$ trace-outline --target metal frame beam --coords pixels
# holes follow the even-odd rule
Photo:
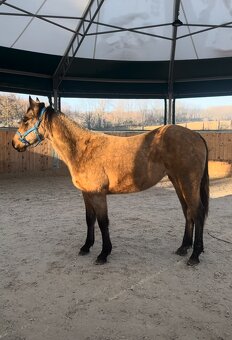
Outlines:
[[[45,18],[46,17],[44,17],[40,15],[34,14],[23,9],[19,7],[15,6],[11,4],[5,3],[4,5],[17,10],[20,11],[26,15],[31,16],[29,17],[37,18],[46,22],[54,25],[59,27],[63,29],[64,29],[68,30],[72,32],[74,31],[62,25],[55,23],[55,22]]]
[[[5,4],[6,6],[11,7],[23,12],[24,13],[20,13],[4,12],[0,13],[1,16],[17,16],[34,17],[41,20],[49,18],[54,19],[80,20],[82,17],[75,16],[55,15],[41,14],[37,14],[37,15],[30,12],[26,11],[21,8],[14,6],[10,4]],[[123,28],[121,27],[108,24],[97,21],[93,21],[92,23],[101,26],[111,27],[114,28],[119,27],[119,32],[121,30],[120,29],[125,30],[134,30],[152,28],[166,26],[172,25],[174,23],[168,23],[153,25],[135,27],[127,28]],[[183,26],[198,27],[213,28],[211,29],[220,28],[232,28],[232,22],[222,24],[218,25],[214,24],[202,24],[196,23],[198,24],[191,23],[183,24]],[[1,0],[0,5],[4,4],[7,0]],[[57,24],[52,21],[49,23],[53,24]],[[196,32],[196,33],[200,33],[203,31],[198,31],[200,32]],[[64,26],[65,29],[67,29],[67,26]],[[88,22],[90,21],[86,20],[84,21]],[[74,30],[70,30],[74,32],[76,31]],[[177,38],[180,39],[180,37]]]
[[[186,11],[185,11],[183,3],[181,3],[181,7],[185,20],[187,27],[187,29],[190,35],[192,33],[190,29],[190,26],[188,24],[188,17],[187,19]],[[192,36],[190,36],[191,43],[195,54],[195,56],[198,60],[199,58],[199,56],[196,45]]]
[[[180,39],[191,36],[202,33],[215,29],[220,28],[232,28],[232,26],[230,26],[232,23],[232,21],[222,24],[218,25],[214,25],[208,26],[208,28],[194,32],[180,36],[176,39]],[[184,26],[197,26],[195,25],[191,24],[185,25],[187,24],[183,25]],[[202,27],[202,25],[197,25],[200,27]]]
[[[136,27],[132,27],[126,28],[124,27],[107,24],[98,21],[94,21],[91,23],[100,26],[112,28],[112,30],[100,32],[97,32],[87,33],[86,36],[93,36],[123,32],[130,32],[149,36],[162,39],[168,40],[172,40],[172,38],[151,33],[140,31],[141,30],[160,27],[173,25],[170,23],[163,24],[157,25],[152,25]],[[36,15],[29,12],[25,13],[0,13],[0,16],[22,16],[35,18],[43,20],[48,22],[49,23],[76,34],[76,31],[67,27],[68,26],[61,25],[55,22],[54,22],[45,18],[62,19],[60,18],[65,19],[80,20],[83,18],[79,17],[56,16],[48,15]],[[18,8],[17,9],[23,12],[27,12],[22,9]],[[84,22],[88,23],[91,21],[89,20],[84,20]],[[16,7],[10,5],[10,7],[12,7],[16,9]]]
[[[141,26],[137,27],[132,27],[126,28],[118,26],[106,24],[99,22],[98,25],[107,26],[105,27],[113,28],[113,30],[106,31],[100,32],[95,32],[87,34],[87,36],[95,35],[110,34],[112,33],[125,32],[123,31],[130,32],[145,35],[157,38],[168,40],[172,41],[172,38],[164,36],[151,33],[147,32],[140,31],[140,30],[154,28],[173,25],[171,23],[156,25]]]
[[[11,4],[7,4],[5,0],[0,1],[0,5],[4,4],[9,7],[17,10],[23,13],[10,13],[8,12],[0,13],[1,16],[25,16],[39,19],[51,24],[68,31],[72,33],[76,33],[76,31],[66,26],[57,23],[47,18],[56,19],[65,19],[78,20],[82,20],[82,17],[73,16],[49,15],[34,14]],[[90,36],[116,33],[121,32],[127,31],[139,34],[141,34],[153,37],[172,41],[172,38],[164,36],[146,32],[139,31],[146,29],[172,25],[174,23],[167,23],[156,25],[152,25],[126,28],[124,27],[107,24],[100,22],[96,21],[92,21],[92,24],[112,28],[112,30],[102,32],[98,32],[86,33],[85,37],[86,36]],[[223,24],[218,25],[202,24],[183,24],[183,26],[192,27],[206,27],[206,29],[191,33],[180,36],[176,38],[177,40],[208,31],[213,29],[222,28],[232,28],[232,22],[228,22]],[[88,23],[91,21],[86,19],[85,18],[84,22]]]
[[[43,18],[60,19],[74,20],[78,20],[82,19],[82,17],[74,16],[56,15],[42,14],[36,14],[26,11],[21,8],[18,7],[11,4],[6,3],[5,5],[9,7],[13,8],[19,11],[24,12],[22,13],[2,12],[0,15],[5,16],[23,16],[34,17],[43,20]],[[227,22],[229,23],[219,24],[210,24],[190,23],[184,24],[183,22],[183,26],[213,28],[232,28],[232,22]],[[171,22],[172,23],[168,23],[153,25],[142,26],[129,28],[128,29],[144,29],[149,28],[160,27],[174,24]],[[95,24],[111,27],[118,27],[112,25],[94,21],[92,22]],[[7,0],[0,0],[0,5],[4,4]],[[88,19],[84,21],[88,22]],[[127,28],[122,28],[126,30],[127,30]]]
[[[91,0],[88,5],[79,24],[78,25],[76,31],[73,36],[55,72],[53,76],[53,83],[54,89],[58,90],[60,84],[64,78],[74,59],[74,58],[78,51],[83,41],[91,26],[99,11],[101,7],[105,0]],[[86,28],[86,18],[89,21]]]

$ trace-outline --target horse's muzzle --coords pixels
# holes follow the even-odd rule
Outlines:
[[[21,144],[17,144],[13,141],[15,140],[12,140],[12,144],[13,148],[19,152],[23,152],[26,151],[26,146],[24,145],[22,146]]]

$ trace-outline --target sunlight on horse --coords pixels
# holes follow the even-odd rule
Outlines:
[[[94,243],[94,226],[97,219],[102,235],[102,250],[95,263],[101,264],[107,262],[107,256],[111,253],[112,247],[109,232],[109,224],[106,195],[137,192],[152,187],[167,175],[173,184],[182,207],[185,218],[185,230],[182,244],[175,253],[182,256],[187,254],[187,250],[193,246],[193,252],[188,261],[189,266],[199,263],[199,256],[203,250],[203,229],[208,210],[209,190],[208,167],[208,151],[204,139],[197,133],[180,126],[172,125],[167,125],[149,132],[129,137],[112,136],[107,134],[90,131],[82,127],[62,113],[54,111],[51,107],[45,108],[45,104],[33,100],[29,96],[29,106],[12,141],[13,147],[20,152],[25,151],[28,147],[37,145],[44,139],[49,139],[53,147],[67,165],[74,185],[82,191],[86,209],[87,237],[84,245],[80,250],[80,255],[87,254]],[[193,245],[193,232],[195,226],[195,237]]]

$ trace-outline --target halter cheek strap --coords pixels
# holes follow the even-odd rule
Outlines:
[[[30,133],[34,132],[37,138],[37,143],[32,145],[34,146],[34,147],[41,143],[43,139],[43,138],[39,133],[38,129],[40,125],[44,114],[46,110],[46,108],[44,107],[39,114],[39,116],[38,120],[33,127],[29,129],[24,133],[22,134],[18,131],[17,130],[16,134],[19,135],[19,140],[24,144],[27,146],[31,146],[32,144],[27,140],[26,139],[26,135],[27,137]]]

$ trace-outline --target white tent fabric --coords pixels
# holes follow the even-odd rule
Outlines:
[[[170,59],[172,41],[174,0],[105,0],[99,12],[95,21],[92,25],[76,56],[84,58],[117,60],[140,61],[161,61]],[[63,55],[88,4],[88,0],[35,0],[31,1],[19,0],[0,1],[0,46],[62,56]],[[232,0],[181,0],[179,18],[183,25],[178,27],[175,58],[177,60],[227,57],[232,56]]]
[[[0,0],[0,91],[28,93],[58,97],[123,98],[162,98],[169,101],[169,113],[177,98],[223,95],[231,95],[232,91],[232,0],[65,0]]]

